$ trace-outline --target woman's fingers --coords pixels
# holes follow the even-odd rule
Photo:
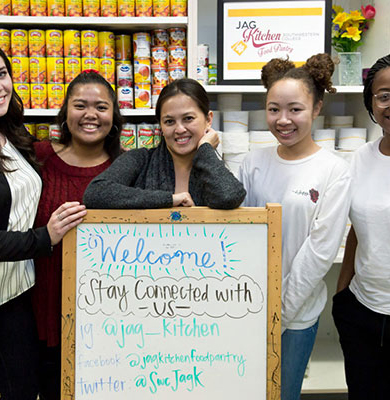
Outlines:
[[[47,225],[47,227],[51,240],[52,246],[58,243],[68,231],[82,222],[83,218],[87,213],[84,205],[82,205],[78,202],[68,202],[63,204],[55,211],[53,213]]]
[[[181,206],[190,207],[195,205],[190,194],[187,192],[180,192],[182,193],[177,193],[172,195],[173,199],[173,206]]]

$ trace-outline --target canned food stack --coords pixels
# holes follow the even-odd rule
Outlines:
[[[197,81],[203,85],[207,85],[208,84],[209,64],[209,45],[207,44],[198,44],[197,51]]]
[[[179,28],[169,28],[168,31],[169,36],[168,59],[168,75],[169,83],[177,79],[180,79],[186,77],[187,58],[186,35],[186,29],[178,27]]]
[[[0,15],[29,16],[61,16],[78,17],[82,16],[89,17],[96,17],[100,16],[105,17],[128,16],[133,17],[150,17],[187,16],[187,0],[29,0],[0,0]]]
[[[133,46],[134,68],[134,104],[136,109],[151,109],[151,34],[147,32],[138,32],[133,34]]]
[[[28,47],[28,31],[24,30],[11,30],[11,39],[10,48],[14,90],[18,93],[25,107],[30,107],[30,91]]]
[[[47,74],[47,80],[48,108],[59,109],[62,105],[65,94],[64,71],[64,39],[63,31],[59,30],[46,30],[46,52]]]
[[[156,29],[152,31],[152,67],[152,108],[156,108],[157,100],[160,94],[162,89],[168,84],[168,52],[169,38],[168,31],[164,29]]]
[[[44,30],[33,29],[28,32],[29,66],[30,98],[30,107],[33,109],[46,109],[48,106],[48,88],[46,50],[46,34]],[[61,59],[60,61],[60,67],[61,65]]]
[[[116,75],[117,93],[119,108],[124,109],[130,109],[134,108],[133,78],[133,67],[131,61],[131,35],[119,34],[115,36],[115,49],[116,71]]]
[[[75,30],[64,30],[64,64],[65,86],[65,92],[70,83],[81,71],[81,33],[79,30]]]
[[[157,147],[161,141],[161,129],[159,124],[150,124],[145,122],[137,125],[135,124],[127,123],[123,124],[120,139],[122,149],[129,150],[139,148],[150,148]]]

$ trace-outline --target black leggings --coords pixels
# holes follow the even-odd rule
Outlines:
[[[36,326],[31,303],[30,290],[0,306],[0,396],[1,400],[36,400],[38,392],[38,340]]]
[[[345,362],[345,370],[349,396],[349,400],[388,400],[390,396],[390,319],[388,315],[376,313],[361,304],[350,290],[346,288],[334,296],[332,313],[340,338],[340,343],[343,350]]]

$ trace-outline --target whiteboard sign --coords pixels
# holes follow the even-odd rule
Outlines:
[[[64,398],[72,394],[76,400],[135,399],[232,399],[242,395],[246,398],[267,399],[268,306],[267,301],[268,269],[268,225],[263,223],[204,223],[188,222],[188,210],[158,210],[168,216],[165,221],[156,223],[152,218],[146,223],[113,222],[95,223],[87,222],[78,226],[75,236],[75,253],[76,257],[74,313],[75,348],[71,358],[67,353],[65,365],[72,359],[74,372],[63,375],[63,383],[67,382]],[[71,391],[68,382],[73,382]]]

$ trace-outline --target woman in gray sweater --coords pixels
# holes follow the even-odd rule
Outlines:
[[[245,197],[246,192],[242,185],[225,166],[222,160],[217,157],[215,150],[219,142],[218,135],[211,127],[213,113],[209,109],[209,102],[206,91],[197,81],[190,79],[182,79],[172,82],[161,91],[156,107],[156,115],[160,123],[163,135],[160,145],[153,149],[138,149],[126,152],[121,156],[106,170],[91,181],[84,195],[84,202],[87,208],[144,209],[183,206],[208,206],[212,208],[231,209],[238,207]]]

